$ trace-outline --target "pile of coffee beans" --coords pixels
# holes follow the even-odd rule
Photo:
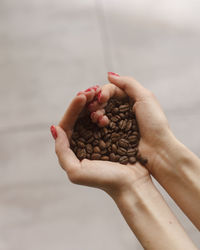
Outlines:
[[[134,103],[129,103],[129,100],[126,99],[122,100],[111,98],[105,108],[105,113],[110,121],[107,127],[99,127],[97,124],[93,123],[90,117],[90,113],[78,118],[74,128],[70,143],[72,149],[78,158],[81,160],[86,158],[92,160],[102,160],[107,161],[118,162],[125,165],[129,163],[133,165],[137,161],[144,165],[147,163],[147,160],[142,157],[138,152],[138,145],[140,138],[139,132],[135,115],[132,108]]]

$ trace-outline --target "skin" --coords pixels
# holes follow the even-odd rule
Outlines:
[[[56,126],[57,137],[55,141],[55,148],[58,159],[61,166],[66,172],[72,183],[99,188],[105,191],[115,202],[130,227],[145,249],[196,249],[175,217],[152,182],[149,171],[154,172],[155,165],[161,157],[159,154],[161,148],[168,143],[169,127],[165,116],[155,98],[151,93],[134,80],[126,77],[118,77],[109,75],[109,80],[112,84],[105,85],[100,89],[94,89],[90,91],[80,93],[74,98],[58,126]],[[148,159],[148,169],[137,163],[133,165],[124,165],[107,161],[92,161],[85,159],[80,162],[70,148],[69,142],[73,129],[75,123],[78,117],[89,110],[94,121],[100,126],[106,126],[109,121],[104,112],[104,108],[108,100],[112,97],[123,98],[128,96],[135,101],[133,108],[137,118],[141,135],[141,139],[139,149]]]

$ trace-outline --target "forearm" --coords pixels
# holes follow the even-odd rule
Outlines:
[[[170,195],[184,212],[196,226],[200,231],[200,161],[198,157],[190,151],[182,144],[171,134],[170,134],[168,139],[168,143],[164,145],[162,149],[159,150],[158,155],[159,155],[155,166],[152,173],[154,176]]]
[[[137,186],[135,186],[129,193],[122,195],[122,197],[115,199],[116,203],[129,226],[136,236],[144,248],[148,250],[172,250],[170,249],[179,250],[189,249],[191,250],[196,248],[188,237],[187,235],[176,219],[158,191],[157,190],[151,181],[148,182]]]

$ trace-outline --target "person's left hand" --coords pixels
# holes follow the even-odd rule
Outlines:
[[[81,162],[79,160],[71,149],[69,143],[73,130],[73,128],[79,116],[85,112],[88,112],[88,104],[92,103],[95,107],[89,107],[90,110],[94,108],[95,112],[91,115],[95,114],[98,118],[97,122],[100,127],[107,123],[107,118],[102,112],[101,105],[96,98],[99,92],[99,88],[90,88],[91,91],[81,92],[73,99],[59,125],[55,127],[57,135],[55,142],[55,149],[60,165],[66,172],[72,183],[79,184],[99,188],[105,191],[114,198],[119,197],[123,193],[133,189],[134,185],[142,185],[147,182],[151,181],[149,173],[143,166],[138,163],[131,165],[125,165],[108,161],[94,160],[83,159]],[[109,91],[109,95],[121,98],[126,95],[122,91],[113,85],[113,90]]]

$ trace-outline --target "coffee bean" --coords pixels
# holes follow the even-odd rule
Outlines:
[[[109,161],[109,157],[107,156],[103,156],[102,155],[101,160],[108,161]]]
[[[95,146],[99,145],[99,140],[95,139],[92,143],[94,147]]]
[[[119,127],[121,130],[125,129],[126,125],[126,120],[121,120],[119,123]]]
[[[119,106],[119,111],[121,112],[125,112],[129,110],[129,103],[124,104]]]
[[[78,141],[77,144],[78,147],[83,148],[85,147],[85,145],[82,141]]]
[[[131,157],[132,156],[136,156],[137,152],[137,149],[133,148],[127,150],[127,155]]]
[[[99,152],[103,155],[107,153],[107,149],[106,148],[100,151],[102,152]]]
[[[132,143],[136,143],[138,140],[137,136],[133,135],[129,136],[129,141]]]
[[[76,141],[73,139],[71,139],[71,143],[70,141],[71,146],[75,147],[76,145]]]
[[[112,150],[115,154],[117,151],[117,146],[114,144],[112,144]]]
[[[129,162],[132,164],[136,163],[137,159],[136,161],[136,157],[132,156],[130,157],[129,158]]]
[[[119,112],[119,108],[115,107],[117,108],[113,108],[113,112],[114,114],[118,114]]]
[[[132,120],[129,120],[126,125],[125,131],[129,131],[131,129],[132,125]]]
[[[122,156],[126,155],[127,152],[126,149],[125,149],[121,147],[120,147],[117,149],[117,153]]]
[[[99,160],[101,158],[101,154],[97,153],[93,153],[91,156],[91,159],[94,160]]]
[[[106,144],[102,139],[101,141],[100,139],[99,144],[100,149],[105,149],[106,148]]]
[[[126,139],[120,139],[119,142],[119,146],[120,146],[126,149],[127,147],[128,149],[129,143]]]
[[[93,150],[95,153],[100,153],[101,151],[99,147],[97,146],[95,146]]]
[[[110,161],[116,162],[114,161],[116,161],[116,155],[113,153],[112,152],[109,156]]]
[[[111,121],[116,123],[118,120],[118,118],[114,116],[112,118],[111,116]]]
[[[109,124],[109,125],[111,129],[115,129],[116,125],[116,123],[111,121]]]
[[[119,162],[122,164],[126,165],[127,164],[129,160],[127,156],[123,156],[119,158]]]
[[[111,134],[111,138],[112,142],[115,142],[119,140],[120,139],[120,135],[117,133],[115,132]]]
[[[89,154],[93,153],[93,148],[91,144],[87,144],[86,146],[86,150]]]
[[[110,147],[111,143],[111,141],[107,141],[106,144],[106,148]]]
[[[88,143],[92,143],[94,141],[94,137],[93,136],[91,137],[87,140]]]
[[[81,160],[85,158],[86,158],[86,150],[81,148],[78,148],[77,151],[77,157]]]
[[[86,131],[86,132],[83,136],[83,138],[87,140],[91,137],[93,136],[93,135],[92,131]]]

